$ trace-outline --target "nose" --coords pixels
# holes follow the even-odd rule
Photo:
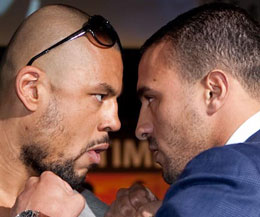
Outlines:
[[[135,133],[137,138],[140,140],[147,140],[149,138],[153,131],[153,126],[151,122],[150,122],[148,118],[143,117],[142,113],[140,112],[138,121]]]
[[[116,100],[114,101],[106,104],[108,105],[104,107],[103,112],[103,117],[101,122],[98,128],[99,128],[100,131],[107,131],[105,132],[118,131],[121,127],[121,123],[119,119],[118,112],[118,105]]]

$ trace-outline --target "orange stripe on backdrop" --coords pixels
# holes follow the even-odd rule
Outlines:
[[[107,204],[111,204],[115,200],[117,192],[119,188],[126,188],[130,186],[136,182],[141,182],[153,192],[159,199],[163,199],[164,196],[169,186],[169,185],[165,183],[161,175],[161,172],[134,172],[122,173],[124,172],[118,173],[99,173],[88,173],[86,180],[88,182],[94,187],[94,191],[95,195]]]

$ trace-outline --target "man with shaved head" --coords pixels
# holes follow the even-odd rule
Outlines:
[[[1,63],[0,74],[0,151],[0,216],[41,216],[62,217],[80,216],[95,216],[87,205],[83,211],[85,201],[82,196],[71,189],[76,189],[84,180],[87,172],[93,164],[98,164],[100,160],[100,152],[106,150],[109,145],[108,133],[120,129],[118,114],[117,98],[120,94],[122,87],[122,73],[123,69],[119,39],[115,31],[108,21],[98,15],[90,16],[72,7],[61,5],[53,5],[44,7],[33,14],[22,23],[12,38],[7,48]]]

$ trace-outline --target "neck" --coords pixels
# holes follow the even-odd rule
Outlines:
[[[0,120],[0,139],[1,137],[0,146],[0,151],[1,149],[0,156],[0,207],[4,207],[8,208],[12,207],[15,202],[17,196],[23,189],[26,181],[29,177],[29,174],[25,167],[19,158],[19,143],[15,139],[15,132],[13,132],[15,128],[15,123],[10,124],[7,120]],[[0,211],[1,213],[1,208]]]
[[[252,116],[258,112],[260,111],[260,103],[258,100],[254,99],[247,95],[247,93],[243,91],[238,91],[234,93],[233,94],[233,95],[230,94],[229,98],[226,102],[224,107],[220,109],[223,110],[218,114],[219,120],[216,126],[217,126],[218,138],[222,138],[217,141],[219,141],[218,145],[225,145],[226,143],[229,139],[240,126]]]

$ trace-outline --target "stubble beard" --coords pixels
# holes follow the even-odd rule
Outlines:
[[[168,129],[167,134],[162,137],[165,138],[165,144],[171,149],[166,153],[161,150],[161,153],[164,157],[164,165],[162,165],[163,171],[163,177],[166,183],[171,184],[175,183],[180,177],[188,162],[201,152],[209,148],[207,143],[206,136],[207,131],[204,127],[203,121],[202,120],[197,112],[193,110],[188,111],[187,119],[184,121],[180,121],[181,124],[174,124],[174,125],[167,121],[165,125],[166,129]],[[159,146],[155,138],[153,138],[154,142]]]
[[[162,166],[161,162],[156,162],[159,163],[161,165],[162,169],[162,174],[163,178],[166,183],[171,184],[175,182],[178,179],[179,173],[176,173],[175,166],[175,165],[172,159],[161,150],[160,151],[158,143],[155,137],[150,137],[148,138],[149,146],[150,146],[154,148],[156,147],[160,153],[160,154],[164,156],[164,162]]]
[[[81,175],[77,175],[74,168],[75,160],[79,157],[63,160],[61,155],[60,159],[51,161],[47,159],[52,154],[52,149],[50,144],[56,144],[50,141],[61,135],[65,136],[64,128],[62,124],[63,116],[58,109],[58,104],[56,98],[54,97],[49,104],[46,110],[39,119],[34,127],[31,128],[30,136],[25,143],[21,146],[20,159],[26,167],[30,170],[32,169],[38,176],[45,171],[51,171],[57,175],[65,181],[70,184],[72,188],[76,188],[84,181],[86,174]],[[82,150],[80,154],[81,154],[86,150]]]
[[[71,187],[75,189],[84,181],[86,174],[84,174],[80,176],[76,174],[74,167],[74,161],[73,159],[69,159],[62,161],[45,162],[45,160],[49,155],[48,151],[44,150],[39,144],[32,144],[28,145],[23,145],[20,156],[20,158],[25,165],[27,167],[33,169],[34,172],[38,175],[45,171],[50,171],[57,175],[65,181],[71,185]]]

